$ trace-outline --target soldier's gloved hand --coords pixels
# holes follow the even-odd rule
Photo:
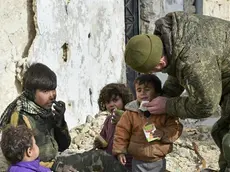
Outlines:
[[[63,125],[65,119],[64,118],[64,114],[66,109],[65,107],[65,103],[62,101],[58,101],[56,102],[55,100],[54,104],[56,105],[53,106],[54,110],[53,112],[55,115],[54,114],[54,119],[56,123],[57,126],[60,127]]]

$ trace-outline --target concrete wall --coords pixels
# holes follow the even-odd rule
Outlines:
[[[15,67],[18,60],[28,55],[28,50],[30,46],[33,39],[34,30],[33,29],[33,23],[31,24],[32,3],[28,2],[24,0],[12,0],[14,1],[7,0],[5,1],[1,0],[0,3],[0,27],[1,25],[0,34],[0,77],[0,113],[2,112],[9,102],[10,102],[17,96],[20,91],[20,86],[15,78],[15,72],[16,68]]]
[[[228,0],[203,0],[203,14],[205,15],[221,18],[225,20],[230,20],[230,1]]]
[[[58,79],[58,99],[64,100],[67,105],[67,122],[71,128],[78,123],[84,123],[87,115],[95,115],[98,111],[97,101],[99,90],[106,84],[112,82],[124,82],[124,65],[123,58],[124,36],[124,6],[123,1],[105,0],[81,0],[68,2],[52,0],[48,1],[37,0],[37,34],[31,49],[29,57],[30,62],[42,62],[48,65],[57,73]],[[63,60],[63,51],[67,53]],[[67,46],[62,50],[65,42]]]
[[[174,11],[183,11],[183,0],[140,0],[140,32],[143,33],[153,33],[155,25],[154,27],[154,25],[155,21],[161,17],[165,16],[168,13]]]
[[[52,0],[46,1],[36,0],[33,7],[35,14],[33,28],[37,30],[34,36],[33,44],[29,46],[28,63],[39,62],[47,64],[50,68],[56,72],[58,78],[57,99],[65,101],[67,108],[66,118],[67,122],[71,128],[79,123],[84,123],[87,115],[95,115],[98,111],[97,100],[100,89],[106,84],[112,82],[125,82],[125,67],[123,59],[124,41],[124,2],[116,0],[80,0],[76,1]],[[28,28],[28,15],[26,2],[10,1],[2,3],[2,0],[0,6],[1,21],[1,25],[5,27],[1,31],[1,48],[0,79],[1,105],[0,113],[3,111],[7,104],[15,98],[18,93],[15,84],[15,66],[18,59],[21,64],[17,64],[18,78],[23,71],[23,63],[22,54],[28,42],[28,36],[30,32]]]

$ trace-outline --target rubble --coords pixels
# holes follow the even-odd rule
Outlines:
[[[210,126],[197,126],[191,127],[191,124],[189,128],[185,126],[183,132],[182,136],[174,143],[174,147],[173,152],[167,155],[166,159],[167,161],[167,170],[171,172],[182,172],[186,171],[193,172],[198,172],[204,168],[208,168],[218,170],[218,163],[219,151],[212,138],[210,134]],[[91,150],[93,147],[93,142],[95,137],[99,134],[102,127],[104,121],[107,116],[107,113],[101,113],[94,117],[88,116],[85,124],[80,125],[70,130],[70,134],[72,139],[72,142],[68,150],[65,151],[64,154],[80,153]],[[5,171],[7,165],[6,161],[0,152],[0,172]],[[197,145],[197,148],[193,147]]]
[[[167,161],[167,170],[173,172],[185,172],[183,171],[195,172],[199,171],[204,168],[208,168],[218,170],[218,166],[219,150],[215,144],[210,134],[211,126],[197,126],[191,122],[188,126],[188,119],[186,122],[182,121],[184,128],[182,136],[174,143],[174,147],[173,152],[167,155],[166,159]],[[104,114],[98,114],[95,118],[89,117],[92,119],[90,123],[86,123],[78,126],[74,128],[70,131],[72,139],[71,145],[68,151],[73,152],[78,152],[78,153],[82,152],[87,151],[93,148],[93,141],[97,134],[99,134],[102,127],[107,114],[103,113]],[[193,142],[197,146],[197,150],[202,158],[205,160],[205,164],[202,164],[200,157],[197,154],[194,149]]]

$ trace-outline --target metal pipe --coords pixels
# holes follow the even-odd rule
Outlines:
[[[196,14],[201,14],[202,16],[203,12],[203,0],[195,0],[195,2]]]

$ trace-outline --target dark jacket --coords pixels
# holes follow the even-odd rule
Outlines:
[[[112,121],[112,115],[109,115],[106,119],[104,123],[104,125],[100,133],[100,134],[108,144],[107,147],[104,148],[104,150],[108,153],[112,155],[112,151],[113,145],[114,136],[115,132],[116,124],[112,124],[111,119]],[[132,164],[132,156],[130,155],[126,155],[126,161],[127,161],[125,165],[127,169],[131,170]]]

